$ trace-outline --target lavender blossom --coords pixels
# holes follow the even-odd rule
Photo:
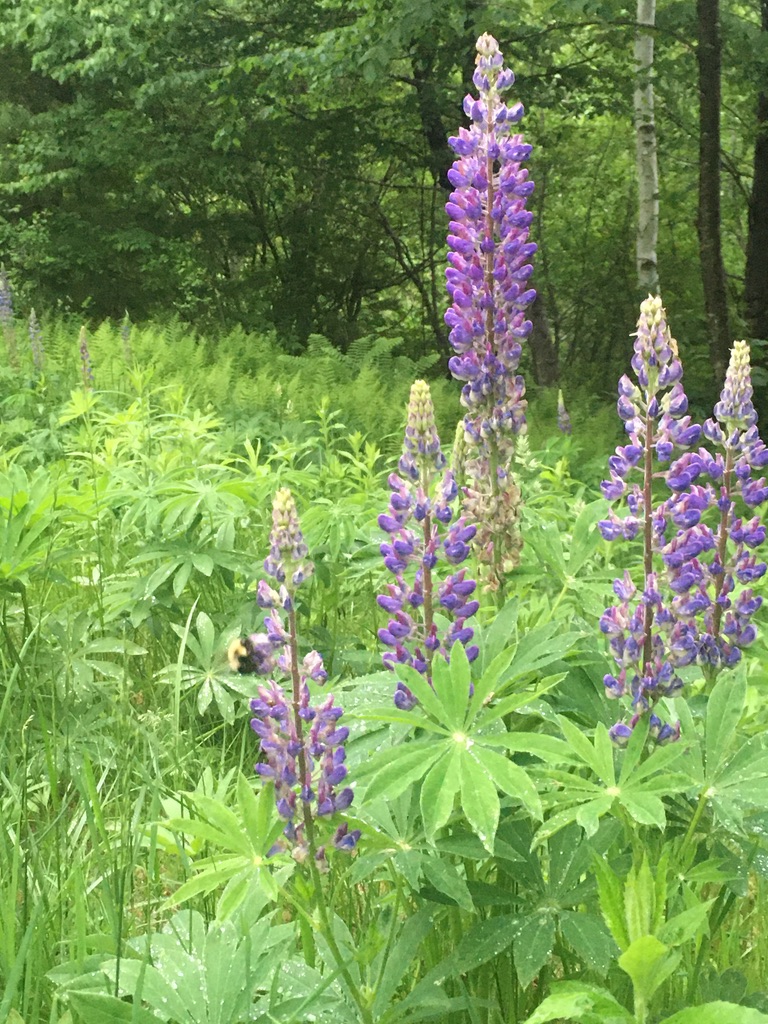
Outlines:
[[[476,529],[462,517],[453,522],[452,504],[459,493],[452,471],[447,469],[436,428],[429,386],[423,381],[416,381],[411,388],[403,452],[399,465],[403,478],[394,473],[388,478],[391,493],[388,511],[379,516],[379,525],[388,536],[380,548],[386,567],[396,578],[377,599],[379,605],[391,616],[387,625],[378,631],[379,638],[390,650],[383,655],[384,666],[395,672],[400,664],[412,666],[432,681],[431,665],[436,651],[448,658],[453,643],[464,644],[470,661],[477,657],[478,647],[469,644],[474,632],[465,622],[478,610],[479,603],[471,598],[477,584],[467,577],[464,568],[451,572],[439,583],[434,572],[441,562],[456,568],[468,557]],[[398,682],[394,700],[398,707],[409,710],[416,700],[403,682]],[[435,618],[437,608],[451,623],[441,636]]]
[[[572,426],[569,413],[566,408],[563,397],[562,390],[558,390],[557,418],[558,427],[561,432],[567,435],[572,434]]]
[[[473,124],[448,141],[458,157],[447,174],[454,188],[446,208],[449,218],[447,288],[452,303],[445,316],[455,354],[448,363],[453,376],[464,382],[461,400],[467,411],[463,424],[469,449],[466,470],[471,482],[465,509],[479,525],[476,545],[481,560],[488,565],[488,583],[491,590],[501,587],[504,574],[518,564],[520,543],[517,525],[519,494],[510,475],[515,436],[525,430],[525,384],[517,371],[524,341],[533,326],[524,313],[536,296],[529,284],[536,245],[527,241],[532,215],[524,206],[534,187],[522,165],[532,151],[515,129],[523,114],[522,104],[507,106],[502,97],[515,80],[511,70],[504,68],[497,41],[487,33],[477,40],[477,64],[473,79],[479,95],[465,97],[464,109]]]
[[[42,372],[44,365],[44,349],[42,339],[42,332],[34,308],[30,312],[28,327],[28,332],[34,367],[38,372]]]
[[[322,685],[328,680],[320,653],[312,650],[299,660],[294,592],[313,572],[291,491],[283,488],[274,495],[270,552],[264,563],[265,569],[280,585],[277,591],[262,579],[256,593],[258,605],[271,613],[264,620],[265,632],[238,639],[230,648],[230,663],[238,673],[285,676],[288,681],[289,693],[272,678],[258,687],[257,696],[249,703],[254,716],[250,725],[259,738],[264,759],[255,766],[257,774],[274,784],[278,813],[287,821],[283,836],[270,853],[289,851],[300,864],[308,860],[321,872],[327,869],[326,846],[317,846],[317,830],[322,820],[351,806],[354,790],[343,784],[347,776],[344,745],[349,729],[338,724],[343,712],[330,694],[319,706],[311,703],[309,681]],[[361,833],[343,824],[328,840],[335,849],[351,852],[355,847]],[[281,612],[287,612],[288,624],[284,623]]]
[[[623,744],[640,716],[653,710],[660,698],[676,695],[684,685],[676,671],[697,658],[697,632],[685,612],[697,613],[701,572],[698,557],[713,544],[700,525],[701,514],[710,504],[710,493],[694,484],[699,469],[686,453],[666,475],[668,483],[677,487],[673,506],[666,502],[655,508],[653,501],[654,460],[667,464],[676,450],[685,450],[698,442],[702,429],[691,422],[682,383],[682,365],[659,298],[650,297],[642,303],[632,362],[637,384],[625,375],[619,382],[618,411],[630,440],[609,459],[610,478],[601,484],[604,497],[613,502],[624,499],[629,514],[619,517],[614,510],[599,526],[606,540],[643,538],[643,588],[637,588],[628,572],[613,584],[619,603],[606,610],[600,623],[617,666],[617,673],[604,676],[607,697],[618,699],[629,697],[634,714],[628,726],[619,722],[611,734],[616,743]],[[652,713],[650,735],[658,742],[668,742],[679,735],[678,727],[666,726]],[[674,537],[666,537],[671,525],[676,531]],[[661,575],[655,565],[662,558]],[[642,485],[632,481],[639,474]],[[663,566],[672,571],[665,576]]]
[[[81,364],[81,373],[84,389],[89,390],[94,386],[94,379],[89,350],[87,333],[86,329],[83,325],[80,330],[79,339],[79,349]]]

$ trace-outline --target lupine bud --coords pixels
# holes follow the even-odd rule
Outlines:
[[[270,535],[270,552],[264,563],[264,570],[291,593],[314,572],[314,565],[308,558],[308,551],[300,527],[295,502],[289,489],[283,488],[276,492],[273,503],[273,526]]]

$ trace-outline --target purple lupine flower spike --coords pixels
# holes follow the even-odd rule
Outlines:
[[[749,585],[766,573],[766,562],[758,562],[753,552],[765,539],[766,530],[754,512],[768,497],[768,489],[760,475],[766,465],[765,448],[757,432],[757,416],[753,405],[749,345],[744,341],[734,343],[722,393],[711,418],[704,425],[705,436],[717,450],[714,457],[702,449],[684,465],[674,467],[675,478],[698,476],[706,484],[689,490],[711,495],[711,503],[719,512],[719,523],[714,531],[703,525],[699,527],[696,569],[696,603],[681,610],[691,620],[699,611],[703,616],[699,637],[698,658],[707,678],[714,678],[720,671],[738,663],[743,649],[753,642],[757,634],[751,619],[763,599],[754,595]]]
[[[230,663],[237,672],[269,675],[281,673],[288,678],[289,694],[272,679],[258,688],[258,695],[249,702],[254,715],[250,725],[259,738],[263,760],[254,767],[258,775],[274,784],[277,812],[287,821],[283,836],[270,853],[290,851],[297,863],[313,862],[320,872],[327,870],[326,845],[316,846],[316,835],[323,819],[349,807],[353,799],[352,787],[343,785],[348,774],[344,744],[350,730],[338,723],[344,712],[329,694],[321,704],[312,704],[309,682],[322,686],[328,678],[320,653],[311,650],[299,661],[294,595],[297,588],[309,578],[313,570],[291,491],[283,488],[274,496],[270,552],[264,563],[265,570],[281,585],[276,591],[264,579],[258,583],[257,604],[271,613],[264,619],[265,632],[237,639],[230,648]],[[338,850],[352,852],[361,834],[343,825],[327,840]],[[280,612],[287,612],[288,623],[285,627]]]
[[[37,372],[43,372],[45,356],[42,338],[42,333],[38,319],[33,308],[31,310],[28,325],[28,332],[34,367]]]
[[[606,610],[600,622],[618,671],[603,678],[607,697],[631,702],[632,715],[629,724],[619,722],[610,732],[615,743],[625,746],[639,717],[651,713],[649,734],[657,743],[668,742],[680,735],[678,727],[663,724],[654,710],[661,698],[675,696],[683,686],[677,670],[695,660],[697,653],[697,632],[686,613],[695,614],[702,603],[700,555],[712,546],[711,538],[700,522],[711,503],[711,492],[695,483],[702,469],[693,454],[684,450],[698,442],[702,429],[687,416],[687,400],[682,383],[682,364],[659,297],[650,297],[642,303],[631,363],[637,383],[625,375],[619,382],[617,411],[624,424],[629,443],[618,447],[609,461],[610,478],[601,485],[603,496],[610,502],[624,501],[629,514],[621,518],[612,507],[609,518],[597,524],[606,540],[643,538],[643,586],[636,586],[628,572],[613,584],[619,603]],[[665,475],[674,497],[655,508],[652,488],[655,464],[667,464],[675,452],[682,454]]]
[[[81,373],[83,386],[86,390],[90,390],[94,384],[94,378],[89,349],[87,332],[85,326],[81,326],[79,337],[79,351],[81,363]]]
[[[519,493],[510,474],[515,436],[525,430],[525,380],[517,373],[523,342],[533,328],[525,313],[537,294],[529,285],[536,245],[528,241],[529,226],[534,216],[524,206],[534,187],[523,164],[532,151],[515,128],[523,114],[522,104],[506,105],[502,96],[514,82],[514,73],[504,67],[497,41],[487,33],[478,39],[474,82],[479,97],[467,96],[463,108],[473,124],[448,141],[458,157],[447,174],[454,188],[446,208],[449,218],[447,288],[452,303],[445,316],[455,354],[448,363],[453,376],[464,382],[461,399],[467,411],[464,422],[467,451],[465,467],[469,485],[464,509],[480,525],[476,546],[480,560],[487,564],[489,589],[500,589],[505,574],[518,563],[520,544],[518,526]]]
[[[16,367],[18,362],[13,302],[13,293],[6,270],[0,269],[0,331],[5,339],[10,366]]]
[[[127,309],[120,327],[120,333],[123,346],[123,352],[126,363],[130,364],[132,360],[132,355],[130,342],[132,330],[132,325]]]
[[[572,434],[572,426],[570,416],[564,402],[562,390],[558,390],[557,418],[558,427],[561,432],[567,435]]]
[[[463,644],[471,661],[479,650],[468,645],[474,631],[465,622],[478,610],[478,602],[469,599],[476,586],[475,581],[466,579],[466,570],[451,571],[441,582],[437,577],[438,565],[459,566],[468,556],[476,528],[462,517],[454,522],[452,505],[458,495],[458,488],[441,450],[429,387],[424,381],[416,381],[411,388],[403,453],[399,467],[404,476],[390,475],[390,503],[387,512],[380,515],[377,521],[388,538],[379,546],[385,565],[395,578],[377,598],[377,603],[390,617],[386,625],[378,630],[379,639],[389,650],[382,656],[385,667],[396,672],[399,665],[409,665],[425,675],[431,684],[431,665],[436,651],[448,658],[450,648],[456,641]],[[400,680],[395,691],[394,702],[401,710],[410,710],[416,703],[413,693]],[[443,637],[439,636],[433,616],[437,607],[452,623]]]

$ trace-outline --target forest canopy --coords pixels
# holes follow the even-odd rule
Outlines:
[[[361,336],[386,335],[396,327],[414,357],[446,348],[444,268],[450,134],[460,126],[456,114],[471,79],[476,35],[492,28],[517,76],[514,95],[527,108],[522,127],[533,149],[537,301],[532,373],[536,383],[555,384],[563,374],[603,386],[595,367],[615,369],[629,352],[626,328],[643,293],[635,268],[638,193],[634,118],[636,11],[615,0],[488,5],[470,0],[360,0],[172,3],[165,0],[105,0],[97,6],[60,0],[14,0],[0,25],[0,260],[29,306],[80,311],[95,319],[129,314],[134,321],[175,313],[201,329],[273,330],[288,351],[301,352],[314,333],[343,350]],[[689,345],[689,369],[709,387],[717,330],[758,340],[768,335],[767,186],[768,5],[762,2],[714,4],[659,2],[652,28],[658,182],[658,282],[682,341]],[[721,238],[726,328],[714,326],[701,271],[710,243],[701,237],[700,172],[713,134],[702,120],[706,98],[699,83],[713,80],[704,58],[722,71],[714,173],[720,175],[718,223],[708,229]],[[754,362],[766,365],[758,345]]]

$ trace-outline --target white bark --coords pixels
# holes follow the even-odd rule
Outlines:
[[[638,223],[636,241],[636,254],[638,285],[641,290],[655,295],[658,291],[657,247],[659,211],[658,192],[658,174],[653,81],[655,0],[637,0],[637,25],[634,48],[636,71],[636,84],[634,94],[634,113],[636,136],[636,162],[638,185]]]

